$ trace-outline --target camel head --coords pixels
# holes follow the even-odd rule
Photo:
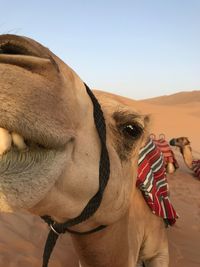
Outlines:
[[[180,137],[178,138],[174,138],[170,140],[170,145],[172,146],[176,146],[180,148],[182,148],[187,145],[190,145],[190,142],[188,138],[186,137]]]
[[[75,72],[45,47],[35,41],[25,37],[10,35],[0,35],[0,42],[0,173],[0,211],[9,211],[25,209],[40,216],[49,215],[57,221],[61,222],[79,215],[89,201],[97,192],[99,185],[99,166],[101,145],[93,117],[93,104],[82,81]],[[106,124],[107,147],[110,160],[110,176],[100,207],[93,217],[93,223],[104,224],[112,223],[120,218],[128,209],[131,197],[134,193],[137,171],[138,151],[145,144],[147,135],[148,116],[140,115],[133,107],[127,106],[119,101],[99,92],[94,92],[102,108]]]

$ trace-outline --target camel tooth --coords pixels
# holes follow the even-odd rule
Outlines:
[[[12,137],[12,140],[14,145],[20,150],[26,150],[27,146],[24,141],[24,138],[20,135],[17,133],[13,132],[11,133]]]
[[[0,128],[0,156],[1,156],[8,151],[11,147],[12,143],[12,139],[10,133],[8,132],[9,131],[3,128]]]

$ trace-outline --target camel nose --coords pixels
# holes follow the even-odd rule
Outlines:
[[[175,146],[175,139],[173,139],[175,138],[171,139],[169,143],[171,146]]]
[[[15,35],[6,34],[4,35],[0,35],[0,63],[4,63],[22,67],[32,71],[41,73],[42,70],[47,69],[47,63],[52,69],[52,65],[57,74],[60,70],[58,65],[53,57],[51,53],[48,49],[37,42],[29,38]]]
[[[44,58],[49,58],[48,51],[47,49],[38,43],[28,38],[20,36],[8,34],[4,34],[6,35],[0,35],[0,56],[1,54],[12,55],[26,55]]]

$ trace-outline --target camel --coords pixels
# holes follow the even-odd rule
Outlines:
[[[13,35],[0,35],[0,128],[0,208],[1,212],[9,212],[25,210],[42,217],[50,225],[50,231],[44,257],[46,261],[42,266],[47,266],[50,254],[59,234],[68,230],[82,267],[131,267],[144,265],[148,267],[167,267],[169,262],[168,244],[165,225],[162,218],[153,214],[147,205],[140,190],[136,186],[139,151],[145,146],[149,133],[148,129],[149,119],[145,114],[140,114],[134,107],[126,105],[99,92],[93,92],[88,88],[74,71],[48,49],[30,38]],[[63,231],[66,222],[67,228]],[[65,266],[71,266],[69,262]]]
[[[200,179],[200,160],[196,159],[193,158],[192,152],[192,148],[191,148],[189,139],[186,137],[180,137],[178,138],[174,138],[170,140],[170,144],[171,146],[175,146],[179,148],[182,155],[185,163],[187,167],[193,171],[194,175]]]

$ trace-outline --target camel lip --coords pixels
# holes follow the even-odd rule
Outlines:
[[[20,155],[25,154],[29,154],[36,151],[40,153],[43,152],[47,152],[51,150],[52,150],[54,149],[47,148],[43,146],[36,143],[26,141],[26,145],[27,145],[26,149],[20,150],[15,146],[13,144],[12,146],[9,150],[2,154],[0,158],[1,160],[7,157],[8,159],[9,155],[10,155],[14,153]]]
[[[33,137],[29,138],[30,137],[25,137],[22,135],[24,138],[25,144],[26,144],[28,149],[31,148],[35,148],[43,150],[60,150],[64,149],[66,145],[69,141],[68,139],[67,142],[62,144],[55,143],[55,140],[45,136],[43,136],[43,138],[39,139],[41,138],[34,139]]]
[[[0,123],[0,127],[6,129],[10,134],[12,133],[16,133],[22,137],[24,141],[27,146],[28,149],[30,147],[35,148],[39,148],[47,150],[64,150],[68,143],[74,140],[74,138],[72,135],[66,136],[66,138],[65,140],[61,139],[61,140],[57,137],[59,136],[54,136],[50,134],[47,133],[49,132],[43,133],[41,133],[32,129],[31,131],[30,127],[28,130],[24,131],[19,128],[15,128],[11,127],[9,127],[8,123],[6,126],[4,123],[3,127]]]
[[[25,170],[25,173],[28,169],[31,170],[37,163],[38,165],[41,160],[44,160],[50,158],[52,162],[57,154],[62,153],[62,151],[61,150],[49,149],[45,149],[45,148],[30,146],[32,147],[30,147],[23,151],[19,150],[15,147],[13,147],[8,151],[2,155],[0,157],[0,180],[2,174],[6,174],[9,175],[13,173],[18,173],[22,174]]]

